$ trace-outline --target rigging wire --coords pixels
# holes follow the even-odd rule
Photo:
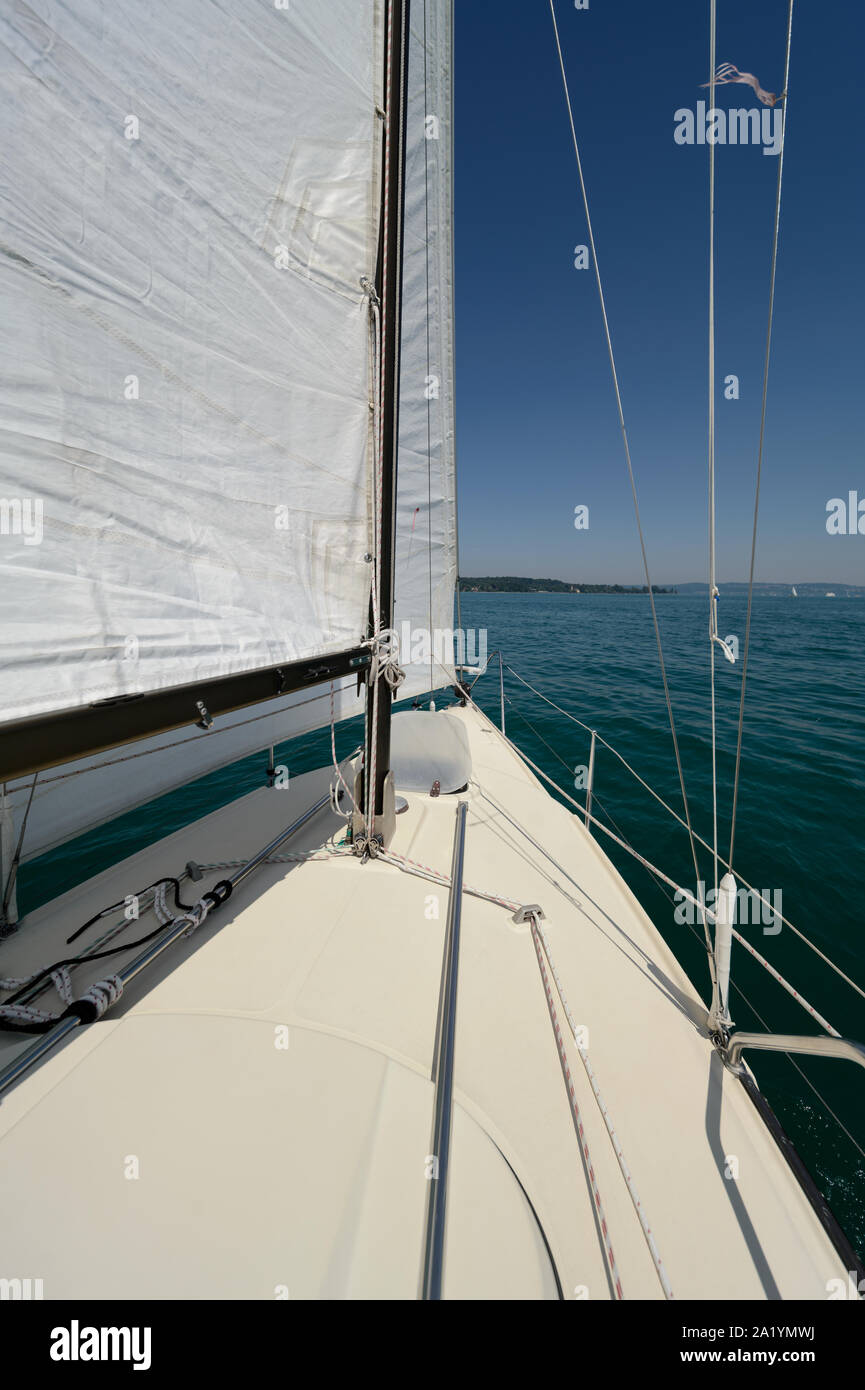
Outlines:
[[[783,1055],[795,1069],[823,1107],[844,1133],[862,1157],[865,1158],[865,1150],[843,1122],[823,1095],[806,1074],[794,1056],[788,1052]],[[752,1012],[767,1034],[773,1030],[750,998],[736,981],[731,978],[730,985]],[[661,891],[671,904],[675,906],[675,900],[668,888],[655,874],[653,868],[647,864],[643,866]],[[595,795],[592,799],[599,805],[616,830],[633,852],[633,848],[621,828]],[[694,925],[686,921],[685,924],[700,946],[705,946],[699,933]]]
[[[840,978],[865,999],[865,989],[849,976],[781,912],[777,911],[779,919]],[[627,770],[649,793],[683,828],[687,828],[685,821],[640,775],[616,748],[595,731],[597,741],[615,756]],[[592,733],[592,729],[546,696],[522,677],[505,662],[505,668],[522,684],[555,710],[587,732]],[[762,905],[772,908],[771,904],[740,874],[739,881],[743,886],[756,893]],[[695,832],[695,841],[711,852],[711,846]],[[731,865],[721,858],[718,862],[731,870]]]
[[[713,856],[714,886],[717,900],[719,878],[718,869],[717,759],[715,674],[715,645],[717,637],[717,605],[715,523],[715,306],[714,299],[715,279],[714,256],[715,222],[715,141],[709,138],[709,265],[708,352],[708,480],[709,514],[709,606],[710,686],[712,776]],[[710,0],[710,107],[714,111],[716,69],[716,0]]]
[[[708,911],[705,903],[697,899],[642,856],[624,839],[616,835],[594,815],[561,788],[555,780],[534,762],[510,739],[502,732],[501,737],[523,762],[555,789],[563,799],[573,805],[586,820],[599,828],[603,833],[629,852],[635,860],[652,872],[659,880],[676,889],[684,902],[689,902],[703,914]],[[842,1036],[784,977],[761,956],[746,938],[733,928],[733,936],[818,1023],[829,1034],[837,1037]],[[824,957],[842,978],[848,978]],[[469,703],[482,714],[479,707],[469,698]],[[543,854],[547,853],[537,842],[532,841]],[[858,986],[849,981],[858,992],[862,993]],[[765,902],[761,895],[757,893],[758,900]],[[807,938],[797,932],[808,945]]]
[[[792,1054],[786,1053],[784,1055],[831,1117],[838,1125],[858,1152],[865,1158],[865,1151],[822,1094],[810,1079]],[[513,710],[566,769],[570,772],[570,765],[546,741],[539,732],[514,704],[510,697],[505,697]],[[599,807],[633,855],[634,847],[621,827],[594,790],[592,802]],[[767,1033],[772,1031],[768,1023],[738,983],[731,979],[732,987],[756,1017]],[[675,908],[675,899],[667,885],[658,877],[653,866],[645,861],[642,865],[652,881]],[[694,925],[686,920],[685,924],[701,948],[705,950],[705,943]]]
[[[593,803],[598,805],[619,836],[619,841],[650,875],[658,887],[675,907],[675,902],[667,885],[671,882],[654,865],[640,856],[624,832],[597,796],[593,794]],[[734,929],[733,935],[774,979],[803,1006],[831,1036],[841,1036],[837,1030],[797,993],[787,981]],[[546,742],[535,727],[512,705],[513,710],[564,766],[570,771],[567,763]],[[570,801],[568,794],[563,791],[553,779],[548,779],[555,790]],[[590,816],[591,821],[608,834],[610,833],[595,816]],[[699,942],[700,936],[691,925],[687,923]],[[750,1007],[754,1007],[740,989],[741,994]],[[702,948],[706,950],[705,941],[701,941]]]
[[[7,923],[7,912],[17,877],[19,867],[26,828],[39,775],[38,770],[33,776],[16,846],[10,866],[0,905],[0,927],[5,927]]]
[[[736,757],[734,774],[729,859],[731,866],[733,861],[743,732],[744,712],[752,617],[752,607],[758,522],[772,337],[773,327],[779,235],[784,152],[786,140],[787,109],[794,0],[790,0],[788,14],[783,94],[781,145],[779,151],[771,263],[767,331],[763,375],[762,394],[749,579],[738,723]]]
[[[429,642],[430,646],[429,693],[432,698],[434,688],[434,670],[432,628],[432,600],[433,590],[432,567],[432,398],[430,388],[432,374],[431,367],[430,261],[429,192],[429,169],[430,147],[434,142],[424,139],[425,219],[425,240],[424,249],[426,288],[426,354],[427,454],[427,480],[428,486],[427,509],[428,551]],[[427,20],[427,4],[424,0],[423,7],[424,83],[425,112],[430,111],[428,66],[429,50]]]
[[[564,800],[569,802],[589,821],[646,867],[662,881],[676,889],[682,900],[701,910],[705,910],[705,905],[644,858],[634,849],[610,830],[594,815],[562,789],[554,779],[528,757],[510,738],[503,734],[501,736],[522,762],[526,764],[557,791]],[[818,1023],[830,1035],[837,1037],[842,1036],[800,993],[760,956],[751,943],[733,928],[733,937],[762,965],[769,970],[773,977]],[[548,852],[534,839],[532,844],[549,858]],[[501,811],[501,807],[486,793],[482,795]],[[522,831],[529,839],[528,832]]]
[[[650,602],[665,698],[696,878],[699,882],[700,874],[679,746],[676,730],[653,589],[650,575],[645,541],[624,415],[622,399],[594,237],[572,106],[556,16],[554,0],[549,0],[555,38],[586,221],[616,399],[617,407],[636,519],[648,594]],[[704,910],[702,916],[708,951],[710,973],[714,987],[715,971],[707,916]]]

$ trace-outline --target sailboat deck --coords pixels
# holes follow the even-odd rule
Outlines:
[[[417,1297],[424,1236],[433,1093],[431,1078],[448,890],[396,867],[349,856],[260,868],[213,917],[136,979],[108,1017],[80,1030],[22,1080],[0,1105],[0,1176],[5,1192],[3,1276],[43,1278],[45,1297],[206,1298]],[[458,799],[469,802],[465,883],[545,910],[544,927],[573,1016],[588,1032],[588,1052],[676,1298],[825,1298],[827,1281],[846,1273],[803,1192],[741,1085],[724,1070],[705,1033],[705,1010],[684,972],[603,852],[578,820],[553,800],[477,709],[450,710],[468,732],[474,775],[465,793],[435,798],[407,793],[392,849],[448,874]],[[450,1298],[611,1297],[611,1287],[529,928],[494,903],[464,896],[456,1039],[455,1104],[444,1292]],[[287,790],[262,789],[145,849],[37,912],[2,949],[3,975],[17,975],[64,956],[64,937],[99,908],[194,859],[210,863],[253,855],[328,789],[331,768],[295,778]],[[567,1039],[571,1071],[625,1298],[661,1298],[661,1286],[605,1126],[573,1042]],[[286,846],[294,853],[342,840],[343,825],[327,808]],[[0,1033],[0,1064],[33,1041]],[[76,994],[107,971],[76,972]],[[148,914],[130,928],[137,937],[155,925]],[[195,891],[225,876],[214,871]]]

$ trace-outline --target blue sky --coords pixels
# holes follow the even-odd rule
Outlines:
[[[455,25],[456,239],[456,394],[462,574],[521,574],[590,582],[642,583],[639,549],[593,271],[573,269],[573,247],[588,240],[547,0],[457,0]],[[674,111],[707,98],[709,0],[591,0],[587,12],[556,2],[654,583],[687,582],[707,575],[707,311],[708,149],[674,143]],[[797,1],[794,22],[775,323],[759,533],[757,579],[865,583],[865,536],[827,536],[826,502],[855,488],[865,498],[862,414],[865,215],[862,173],[862,6],[846,0]],[[757,147],[718,146],[716,238],[718,578],[723,581],[747,579],[758,433],[777,161]],[[788,0],[719,0],[717,58],[756,74],[765,89],[781,90]],[[731,85],[716,89],[719,107],[757,107],[750,87]],[[740,400],[725,401],[722,381],[729,372],[740,377]],[[590,506],[590,530],[573,529],[576,505]]]

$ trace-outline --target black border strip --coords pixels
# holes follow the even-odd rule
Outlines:
[[[508,1167],[521,1191],[535,1221],[548,1257],[555,1282],[559,1301],[564,1301],[563,1287],[549,1241],[542,1223],[526,1189],[515,1169],[501,1149],[485,1130],[486,1135]]]
[[[203,717],[199,702],[211,719],[349,674],[359,675],[369,667],[371,654],[367,647],[358,646],[344,652],[175,687],[162,691],[124,696],[51,715],[42,715],[0,726],[0,784],[64,763],[109,750],[130,742],[200,723]]]
[[[824,1198],[811,1174],[784,1130],[769,1103],[753,1079],[747,1072],[743,1072],[738,1078],[787,1162],[838,1255],[845,1263],[846,1271],[854,1273],[859,1284],[865,1279],[865,1266]]]

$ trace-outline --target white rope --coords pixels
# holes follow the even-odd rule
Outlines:
[[[172,918],[167,925],[178,927],[184,923],[188,924],[182,935],[188,937],[203,924],[212,909],[216,905],[212,899],[206,896],[180,916]]]
[[[375,640],[380,629],[380,582],[379,565],[381,534],[382,475],[383,465],[383,434],[381,424],[381,405],[383,386],[383,363],[381,302],[372,281],[364,276],[360,281],[368,300],[370,324],[370,401],[373,418],[373,451],[375,463],[373,476],[374,536],[371,577],[371,606],[373,618],[373,636],[370,642],[375,653]],[[371,843],[374,817],[374,785],[376,769],[375,736],[370,737],[370,728],[377,729],[378,701],[378,683],[371,666],[367,679],[367,689],[372,692],[372,720],[369,699],[365,700],[364,721],[364,745],[370,752],[370,767],[365,768],[365,833],[362,839],[364,845]],[[387,162],[385,162],[385,176],[387,179]],[[370,798],[370,782],[373,788]]]
[[[95,1018],[99,1018],[120,998],[124,987],[119,976],[114,975],[92,985],[78,1001],[73,998],[69,969],[63,965],[52,972],[50,977],[60,997],[68,1008],[63,1012],[53,1013],[22,1004],[0,1005],[0,1017],[19,1022],[43,1023],[59,1021],[73,1004],[87,1003],[95,1010]],[[155,890],[153,905],[154,912],[162,925],[176,927],[187,924],[182,936],[187,937],[204,922],[215,904],[207,895],[180,916],[174,917],[167,905],[165,884],[159,884]],[[0,990],[6,991],[24,988],[44,972],[40,972],[20,980],[0,979]]]
[[[123,992],[123,984],[118,975],[114,975],[103,981],[98,982],[91,986],[82,998],[81,1002],[88,1002],[94,1006],[96,1019],[101,1018],[120,998]]]
[[[348,820],[358,808],[351,790],[344,779],[342,771],[336,755],[335,732],[334,684],[332,680],[330,686],[330,734],[332,761],[336,776],[331,785],[331,806],[336,814]],[[352,811],[346,812],[339,807],[339,789],[340,785],[345,791],[351,804]],[[348,762],[350,758],[342,761]]]
[[[168,884],[164,882],[157,885],[152,906],[158,922],[162,925],[169,925],[174,919],[174,915],[168,905],[167,900],[167,894]]]
[[[88,1004],[94,1009],[94,1019],[99,1019],[123,994],[123,985],[117,974],[93,984],[78,1001],[73,998],[71,978],[68,970],[64,965],[51,972],[50,978],[60,998],[66,1007],[59,1011],[42,1010],[31,1005],[11,1004],[0,1006],[0,1018],[23,1024],[42,1024],[59,1022],[68,1012],[73,1003]],[[22,988],[38,977],[42,972],[20,980],[0,979],[0,989],[6,990]]]
[[[325,852],[293,853],[275,854],[260,862],[268,864],[323,862],[331,860],[336,857],[353,857],[351,850],[335,845],[326,847]],[[249,861],[245,859],[202,864],[198,866],[203,872],[222,871],[242,867]]]
[[[450,876],[436,869],[407,857],[396,853],[391,849],[380,853],[379,858],[382,862],[391,863],[405,871],[427,879],[441,886],[448,887],[452,884]],[[463,892],[467,894],[493,903],[513,912],[518,910],[523,904],[481,890],[464,883]]]
[[[400,665],[399,637],[395,629],[381,630],[364,644],[372,650],[371,680],[374,674],[383,678],[393,693],[401,686],[406,677],[405,672]]]

